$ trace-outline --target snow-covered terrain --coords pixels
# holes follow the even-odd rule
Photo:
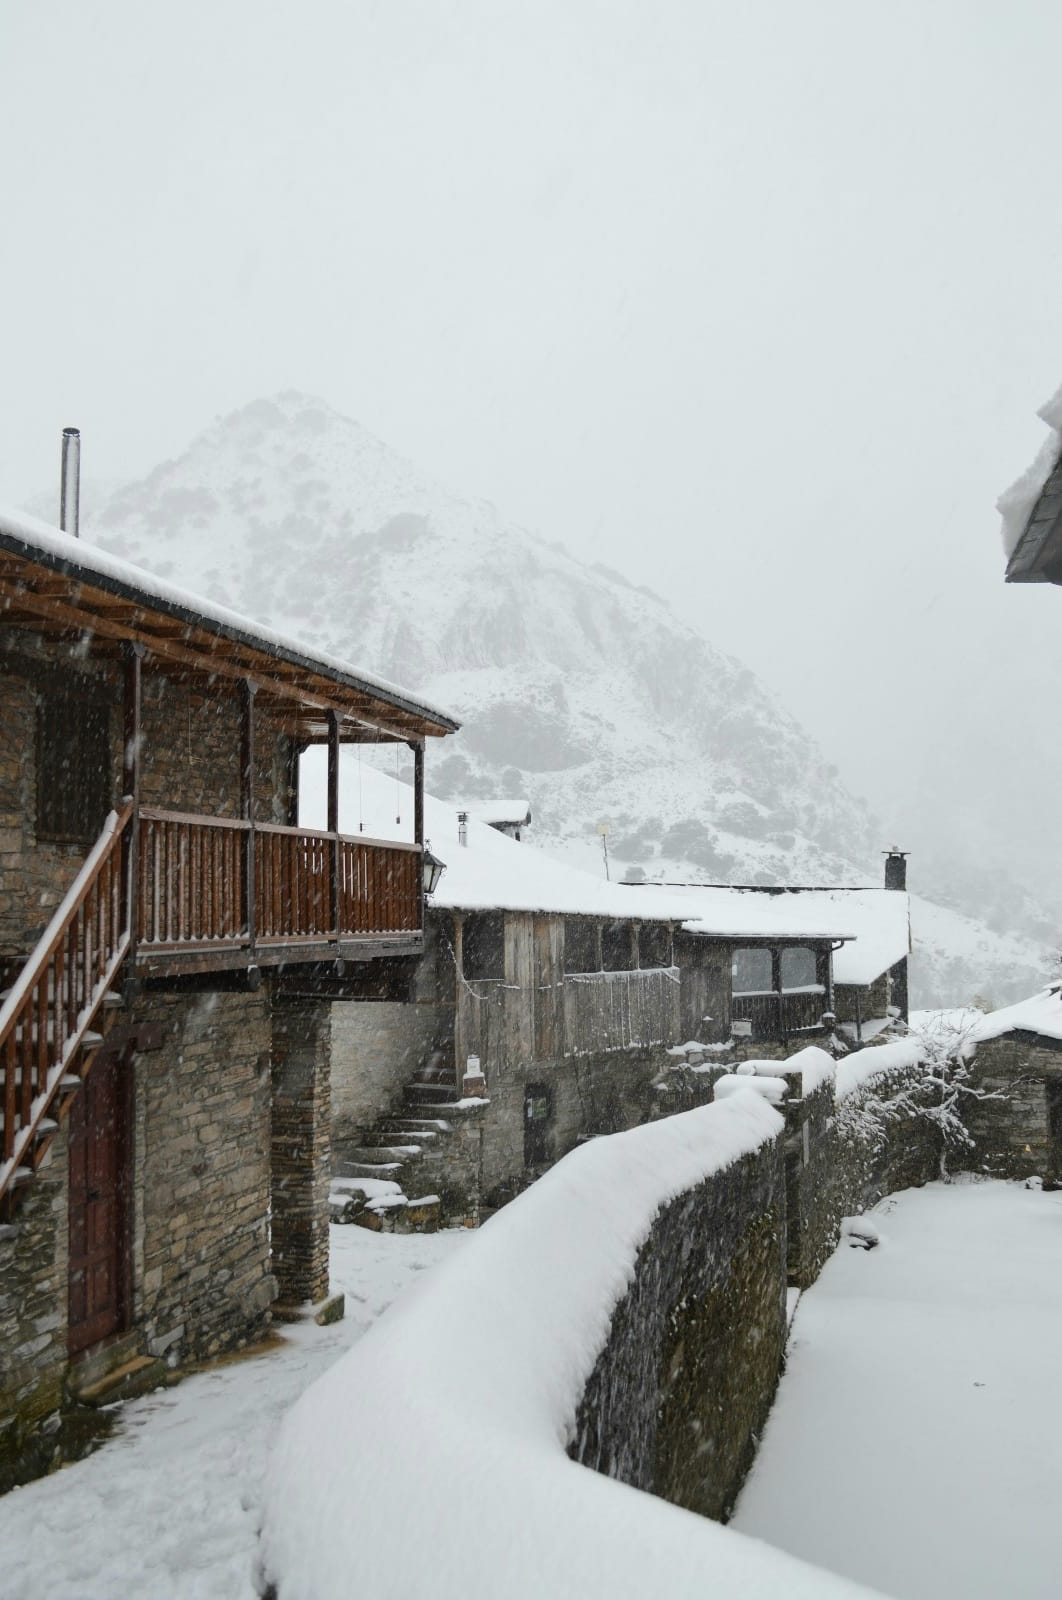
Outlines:
[[[783,1090],[780,1080],[756,1078],[723,1102],[588,1143],[574,1151],[486,1225],[471,1245],[402,1303],[293,1407],[281,1431],[270,1472],[263,1535],[264,1566],[286,1600],[332,1600],[351,1591],[411,1600],[430,1593],[444,1600],[643,1600],[651,1594],[740,1600],[859,1600],[865,1593],[721,1526],[572,1461],[566,1453],[579,1402],[657,1211],[667,1200],[776,1137],[783,1120],[748,1084]]]
[[[84,535],[154,571],[427,696],[465,719],[462,733],[431,757],[428,786],[441,797],[467,801],[527,795],[537,842],[596,872],[603,866],[597,823],[610,822],[609,849],[618,870],[640,866],[648,875],[714,882],[880,883],[881,830],[812,741],[746,666],[710,645],[713,613],[726,597],[705,594],[701,631],[680,622],[656,595],[603,566],[589,566],[505,519],[491,504],[461,498],[430,480],[361,427],[318,401],[288,391],[216,420],[178,460],[164,462],[143,480],[84,500]],[[914,966],[914,990],[922,1001],[959,1002],[988,989],[996,1000],[1015,998],[1048,975],[1040,936],[998,936],[986,927],[952,951],[925,918]],[[828,633],[811,628],[808,648],[829,648]],[[646,538],[664,543],[664,531],[647,527]]]
[[[1056,1356],[1062,1304],[1062,1195],[995,1181],[960,1180],[895,1194],[860,1221],[866,1246],[868,1221],[881,1242],[873,1249],[840,1247],[796,1309],[785,1372],[762,1443],[731,1526],[903,1600],[1055,1600],[1060,1591],[1055,1500],[1058,1420],[1062,1406],[1062,1373]]]
[[[426,1236],[377,1235],[356,1227],[332,1228],[332,1281],[346,1293],[346,1319],[325,1329],[310,1325],[283,1328],[276,1348],[268,1354],[225,1363],[121,1409],[117,1433],[89,1459],[0,1498],[0,1592],[5,1600],[238,1600],[256,1600],[253,1573],[267,1461],[279,1423],[298,1395],[355,1342],[405,1288],[464,1245],[471,1235],[459,1230]]]

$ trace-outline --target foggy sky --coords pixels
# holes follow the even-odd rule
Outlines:
[[[234,0],[167,8],[105,0],[93,5],[7,0],[0,7],[3,354],[0,503],[14,504],[56,481],[59,428],[82,427],[87,475],[121,481],[177,454],[213,416],[286,386],[317,393],[463,493],[492,498],[507,515],[662,592],[681,614],[763,674],[906,844],[978,847],[993,829],[1028,869],[1038,851],[1059,854],[1050,795],[1062,782],[1051,738],[1062,671],[1062,595],[1005,585],[993,503],[1044,437],[1033,411],[1062,380],[1061,211],[1055,202],[1062,7],[1050,0],[387,0],[264,6]]]

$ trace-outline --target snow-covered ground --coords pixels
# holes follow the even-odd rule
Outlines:
[[[301,1326],[282,1329],[283,1343],[267,1355],[222,1365],[123,1408],[118,1432],[91,1458],[0,1498],[0,1592],[5,1600],[250,1600],[264,1473],[279,1421],[300,1393],[356,1341],[412,1280],[460,1247],[469,1235],[456,1230],[427,1236],[387,1236],[351,1227],[332,1229],[332,1285],[346,1292],[346,1318],[332,1327]]]
[[[903,1600],[1053,1600],[1061,1593],[1056,1516],[1059,1422],[1062,1417],[1062,1369],[1057,1358],[1062,1321],[1062,1196],[999,1182],[960,1181],[893,1195],[871,1213],[883,1242],[870,1251],[842,1246],[797,1306],[788,1364],[754,1469],[731,1526]]]

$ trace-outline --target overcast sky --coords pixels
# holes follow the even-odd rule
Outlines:
[[[16,503],[56,480],[58,429],[81,425],[88,476],[139,477],[220,413],[285,386],[319,394],[461,491],[493,499],[510,516],[657,589],[771,682],[891,824],[917,837],[969,838],[1021,815],[1019,852],[1059,850],[1048,792],[1062,784],[1062,759],[1050,749],[1062,671],[1062,595],[1004,586],[993,502],[1044,437],[1034,410],[1062,380],[1062,210],[1056,198],[1062,5],[1046,0],[316,0],[293,4],[0,1],[3,354],[0,503]]]

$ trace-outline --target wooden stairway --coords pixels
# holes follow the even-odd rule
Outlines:
[[[123,849],[133,809],[130,801],[109,816],[96,843],[34,950],[0,1003],[0,1218],[11,1215],[16,1198],[37,1173],[74,1098],[86,1077],[103,1038],[102,1021],[106,1010],[122,1002],[113,989],[130,946],[128,868]]]

